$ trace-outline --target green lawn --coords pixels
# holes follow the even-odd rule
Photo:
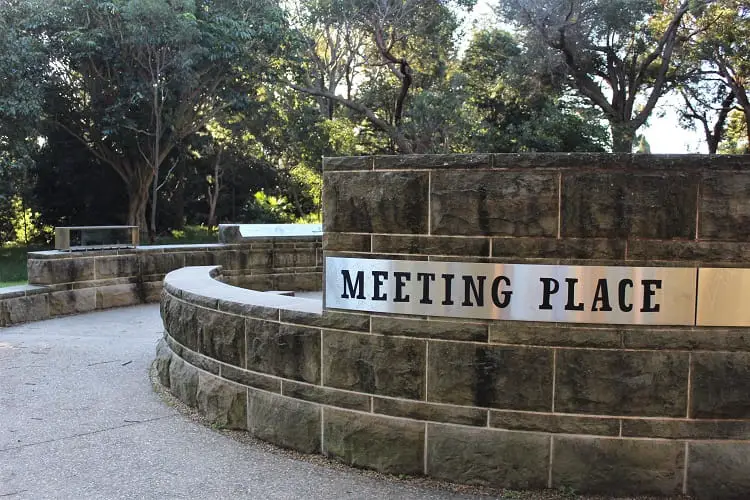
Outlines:
[[[5,287],[27,283],[27,252],[37,250],[39,248],[25,247],[0,247],[0,287]]]

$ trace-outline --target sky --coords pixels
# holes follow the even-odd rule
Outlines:
[[[705,141],[698,132],[683,129],[679,124],[676,109],[679,104],[679,98],[674,95],[667,95],[660,100],[646,125],[639,129],[638,133],[644,135],[650,146],[652,154],[662,154],[708,153]],[[496,1],[486,0],[478,0],[476,7],[464,20],[463,27],[466,37],[463,43],[467,43],[473,26],[497,26],[502,24],[497,19],[491,7]]]

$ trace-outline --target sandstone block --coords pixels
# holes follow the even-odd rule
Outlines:
[[[445,480],[490,487],[505,488],[541,489],[547,487],[550,449],[550,437],[542,434],[520,433],[487,429],[475,429],[446,425],[428,424],[427,435],[427,474]]]
[[[174,396],[184,403],[191,407],[195,407],[197,403],[196,398],[198,383],[198,370],[177,357],[174,356],[169,366],[169,386]]]
[[[320,330],[316,329],[247,318],[246,322],[247,334],[247,368],[253,370],[291,379],[312,383],[320,383]]]
[[[418,475],[423,473],[424,441],[424,423],[367,414],[324,408],[324,454],[356,467],[370,468],[386,473]]]
[[[413,399],[422,399],[424,395],[425,357],[426,353],[424,340],[389,337],[324,330],[323,335],[323,378],[325,385],[347,390]]]
[[[49,294],[50,317],[71,314],[77,314],[94,310],[96,305],[96,290],[92,288],[85,289],[54,292]]]
[[[538,411],[550,411],[552,400],[552,350],[541,348],[490,346],[452,342],[429,341],[428,401],[485,407]]]
[[[199,373],[196,399],[198,410],[212,423],[221,427],[231,429],[247,429],[247,394],[245,389],[240,386],[224,381],[216,376]]]
[[[552,173],[455,170],[441,170],[432,173],[431,196],[431,214],[432,234],[441,235],[536,236],[556,236],[558,223],[558,174]]]
[[[250,389],[248,393],[249,401],[248,429],[250,433],[258,438],[286,448],[294,449],[304,453],[318,453],[321,449],[321,413],[318,405],[265,392]]]
[[[602,415],[663,416],[678,417],[686,416],[688,365],[688,354],[679,352],[655,352],[633,351],[626,352],[595,350],[574,350],[560,349],[558,353],[557,362],[555,410],[560,412],[577,413],[590,413]]]
[[[677,495],[681,493],[682,487],[684,456],[684,444],[676,441],[620,439],[565,436],[553,436],[552,488],[569,487],[581,492],[631,494]]]
[[[370,233],[426,234],[428,217],[428,174],[424,172],[369,172],[340,173],[332,172],[324,173],[323,210],[323,218],[326,222],[325,230],[330,233],[343,232]]]

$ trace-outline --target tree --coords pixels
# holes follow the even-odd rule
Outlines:
[[[679,110],[680,121],[684,128],[695,129],[696,123],[700,124],[707,146],[709,154],[716,154],[725,135],[727,123],[730,113],[734,107],[735,97],[734,91],[721,84],[716,86],[716,82],[708,81],[702,79],[692,84],[683,85],[678,89],[683,105]]]
[[[473,5],[474,0],[455,0],[451,2],[440,0],[317,0],[301,11],[299,24],[307,59],[311,63],[301,65],[295,81],[289,82],[292,89],[325,101],[326,118],[332,119],[335,106],[344,107],[388,138],[393,150],[403,153],[416,152],[413,137],[409,137],[406,130],[413,96],[422,89],[429,89],[436,79],[445,77],[443,70],[453,51],[453,35],[458,26],[456,15],[448,3],[465,8]],[[343,81],[345,94],[341,93]]]
[[[55,105],[50,115],[58,126],[85,145],[98,160],[112,168],[126,184],[129,201],[127,223],[145,228],[149,187],[152,191],[152,218],[151,231],[155,231],[155,218],[160,166],[181,142],[227,112],[242,107],[258,83],[261,74],[269,69],[276,50],[283,45],[284,27],[283,14],[276,3],[270,0],[171,1],[149,0],[58,0],[55,20],[47,29],[47,35],[53,40],[55,68],[51,81]]]
[[[512,34],[501,30],[478,30],[473,36],[461,62],[471,119],[466,120],[468,151],[510,152],[537,151],[604,151],[608,141],[606,132],[592,109],[571,96],[566,95],[548,81],[538,77],[529,63],[529,57]]]
[[[700,89],[689,96],[688,106],[692,117],[702,123],[710,148],[716,151],[722,132],[734,103],[742,114],[746,124],[750,122],[750,99],[747,81],[750,76],[750,10],[750,2],[743,0],[714,0],[696,21],[696,31],[699,35],[691,46],[691,56],[701,64],[701,77],[703,85],[713,85],[709,90]],[[703,108],[716,108],[717,120],[713,128],[710,132]],[[750,140],[750,134],[746,126],[747,140]],[[697,106],[689,106],[697,101]]]
[[[500,14],[524,33],[524,42],[537,53],[536,61],[550,73],[563,75],[570,86],[600,109],[610,126],[614,152],[631,152],[638,128],[645,124],[660,97],[672,88],[679,79],[681,69],[673,64],[673,56],[693,34],[685,30],[685,15],[704,4],[708,0],[670,0],[659,2],[652,0],[506,0],[498,9]]]
[[[14,205],[21,204],[24,214],[31,194],[32,180],[29,173],[33,166],[33,156],[37,149],[37,133],[43,100],[43,92],[40,84],[43,80],[45,56],[45,46],[32,29],[40,17],[35,3],[27,0],[0,0],[0,242],[15,240],[14,232],[11,222],[15,212]]]

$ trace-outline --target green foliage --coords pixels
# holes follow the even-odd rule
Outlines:
[[[204,225],[188,225],[180,229],[175,229],[170,231],[168,236],[161,236],[156,238],[155,244],[161,245],[164,244],[187,244],[216,243],[218,240],[218,226],[209,227]]]
[[[34,212],[24,204],[23,200],[18,196],[14,196],[11,201],[11,208],[13,212],[12,223],[15,235],[15,242],[23,245],[27,245],[41,236],[42,232],[39,226],[40,213]]]
[[[241,215],[241,221],[248,223],[292,223],[295,219],[294,210],[293,206],[286,197],[269,195],[262,191],[257,191],[253,197],[243,208]]]
[[[21,284],[27,282],[27,252],[46,249],[45,247],[32,247],[20,246],[15,244],[0,245],[0,287]]]

